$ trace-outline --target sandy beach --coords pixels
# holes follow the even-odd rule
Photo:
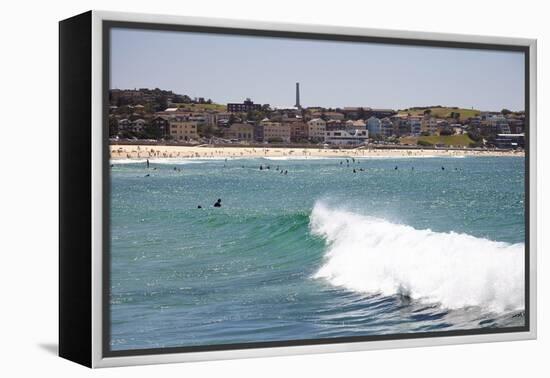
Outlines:
[[[162,158],[235,158],[280,157],[297,158],[320,157],[438,157],[475,156],[524,156],[524,151],[491,151],[444,149],[400,149],[382,148],[374,149],[370,148],[340,149],[301,148],[281,147],[249,147],[245,146],[235,147],[195,146],[171,146],[149,145],[110,145],[110,158],[114,160],[119,159]]]

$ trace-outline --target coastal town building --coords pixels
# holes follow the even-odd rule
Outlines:
[[[314,118],[321,118],[327,121],[330,120],[338,120],[342,121],[345,119],[345,115],[343,113],[330,111],[316,111],[311,113],[311,117]]]
[[[197,122],[192,121],[176,120],[170,120],[170,134],[172,138],[178,141],[187,141],[191,140],[198,139],[199,135],[198,134],[198,127]]]
[[[224,137],[228,139],[235,139],[235,140],[251,142],[254,140],[254,125],[249,124],[245,123],[234,123],[228,128],[224,130]]]
[[[137,133],[143,132],[143,129],[144,131],[146,125],[146,121],[143,119],[137,119],[133,121],[128,120],[130,119],[123,118],[125,119],[120,119],[118,122],[118,129],[119,131],[123,131]]]
[[[159,116],[155,116],[151,121],[152,126],[156,129],[159,130],[159,134],[163,137],[168,137],[170,134],[170,125],[168,117]]]
[[[322,141],[325,139],[326,123],[325,121],[320,118],[315,118],[307,122],[308,126],[308,137],[310,140],[317,141]]]
[[[520,134],[524,133],[524,124],[525,122],[524,117],[509,117],[507,119],[511,134]]]
[[[390,118],[390,119],[393,125],[393,135],[398,136],[398,137],[405,136],[410,134],[410,128],[408,122],[408,116],[406,115],[395,115],[391,117]]]
[[[299,122],[293,122],[289,123],[290,129],[290,138],[291,142],[298,142],[302,141],[307,140],[308,136],[308,124],[302,121],[297,121]]]
[[[376,117],[380,119],[386,117],[390,117],[396,114],[396,111],[392,109],[376,108],[366,108],[364,109],[365,115],[365,117]]]
[[[365,109],[369,109],[370,108],[356,107],[343,107],[342,112],[345,116],[345,118],[350,119],[357,119],[362,116],[364,116],[364,113]]]
[[[394,133],[394,127],[393,122],[387,117],[385,117],[380,120],[380,124],[381,134],[385,137],[390,137],[395,134]]]
[[[509,149],[507,148],[515,149],[519,147],[524,149],[525,145],[525,138],[524,134],[498,134],[496,138],[494,143],[497,148],[504,148]]]
[[[464,133],[464,126],[458,123],[454,123],[442,128],[438,130],[440,134],[443,132],[447,131],[451,135],[460,135]]]
[[[131,121],[126,118],[122,118],[124,119],[120,119],[117,121],[118,125],[118,131],[129,131],[130,129]]]
[[[500,115],[493,115],[487,118],[488,126],[490,127],[492,132],[495,132],[499,134],[511,134],[511,131],[509,126],[508,121],[504,116],[499,114]]]
[[[410,130],[410,135],[415,136],[419,136],[421,133],[421,129],[422,125],[420,117],[409,117],[407,122]]]
[[[437,132],[438,128],[437,119],[428,115],[427,115],[422,118],[421,123],[421,132],[427,133],[431,135],[433,135]]]
[[[377,117],[371,116],[367,121],[367,125],[370,137],[378,137],[382,135],[381,122]]]
[[[364,120],[360,119],[358,120],[349,120],[345,122],[345,130],[349,131],[352,130],[360,129],[361,130],[366,130],[367,126],[366,122]]]
[[[227,106],[227,111],[232,113],[239,112],[243,112],[256,111],[261,110],[262,106],[261,104],[254,104],[254,102],[249,98],[248,98],[242,103],[228,103]]]
[[[364,129],[351,131],[342,130],[336,131],[337,130],[330,131],[326,131],[325,136],[325,143],[329,144],[338,145],[355,145],[364,144],[368,142],[369,135],[368,130]]]
[[[346,123],[341,120],[330,119],[326,121],[325,129],[326,131],[343,130],[346,128]]]
[[[268,142],[279,142],[290,143],[290,134],[291,136],[290,125],[287,123],[273,122],[269,120],[264,119],[260,123],[262,127],[263,141]]]

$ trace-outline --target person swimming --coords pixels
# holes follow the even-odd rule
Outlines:
[[[199,205],[198,204],[197,209],[202,209],[202,207],[203,206]]]
[[[221,199],[218,199],[214,205],[212,206],[215,207],[221,207]]]

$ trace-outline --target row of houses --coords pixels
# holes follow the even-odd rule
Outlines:
[[[321,142],[333,144],[351,144],[355,145],[367,142],[369,133],[367,129],[326,130],[324,121],[320,119],[314,119],[307,122],[298,121],[294,122],[275,122],[265,119],[257,125],[249,123],[237,123],[233,124],[224,130],[224,137],[235,142],[279,142],[283,143],[302,142],[312,141],[313,142]]]
[[[140,118],[132,121],[128,119],[122,119],[118,120],[118,132],[131,132],[137,134],[145,132],[148,125],[150,125],[153,129],[158,130],[158,134],[163,138],[168,138],[180,141],[187,141],[199,139],[198,128],[199,123],[195,120],[184,117],[177,117],[169,118],[161,116],[157,116],[148,121]]]
[[[228,104],[228,111],[203,110],[199,112],[193,112],[179,108],[168,108],[148,116],[136,111],[131,117],[119,119],[117,115],[111,115],[117,119],[119,135],[125,131],[140,134],[150,128],[154,129],[158,137],[182,141],[198,140],[203,133],[204,129],[209,127],[215,131],[215,135],[237,142],[281,142],[285,143],[300,142],[324,142],[338,144],[355,144],[362,143],[367,139],[381,139],[393,137],[431,135],[446,135],[461,134],[467,131],[489,131],[491,135],[520,134],[524,131],[524,118],[522,114],[503,114],[499,112],[483,112],[478,116],[463,120],[456,118],[437,118],[428,113],[422,115],[396,114],[393,110],[362,108],[344,108],[341,112],[320,110],[310,112],[306,116],[298,111],[294,112],[277,110],[270,111],[268,117],[260,121],[248,119],[238,112],[262,109],[262,105],[255,104],[248,99],[241,104]],[[353,119],[357,115],[368,114],[376,114],[366,118]]]

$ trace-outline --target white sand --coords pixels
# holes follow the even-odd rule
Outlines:
[[[524,152],[504,151],[482,151],[439,149],[371,149],[366,148],[348,149],[291,148],[265,147],[248,147],[244,146],[236,147],[183,146],[137,145],[110,145],[110,159],[145,158],[220,158],[243,157],[367,157],[433,157],[482,156],[524,156]]]

